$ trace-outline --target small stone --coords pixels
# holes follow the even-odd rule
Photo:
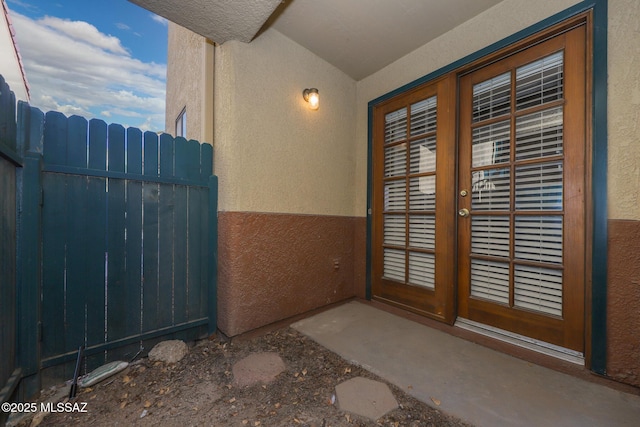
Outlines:
[[[188,350],[187,344],[180,340],[169,340],[161,342],[154,346],[148,355],[150,361],[155,362],[157,361],[167,363],[176,363],[182,359],[187,354]]]

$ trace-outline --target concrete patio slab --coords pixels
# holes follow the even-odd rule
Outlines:
[[[433,401],[440,401],[439,409],[478,426],[538,426],[542,425],[565,426],[637,426],[640,419],[640,396],[632,395],[539,366],[461,339],[359,302],[351,302],[294,323],[293,327],[344,358],[364,367],[424,402],[433,406]]]
[[[370,419],[374,421],[385,415],[388,412],[397,408],[398,404],[387,384],[362,377],[356,377],[337,385],[335,389],[338,407],[342,410],[356,414]]]

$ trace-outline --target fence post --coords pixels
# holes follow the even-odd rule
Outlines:
[[[218,250],[218,176],[212,175],[209,179],[209,248],[209,266],[208,289],[208,296],[207,300],[208,308],[208,331],[209,335],[215,334],[217,329],[217,272]]]
[[[18,240],[18,262],[19,290],[17,295],[18,333],[17,353],[19,365],[23,371],[23,378],[18,391],[22,402],[39,393],[41,386],[41,381],[39,369],[40,359],[40,315],[41,243],[42,183],[41,177],[42,161],[42,144],[44,125],[44,114],[39,110],[21,102],[19,106],[18,119],[18,145],[24,152],[24,166],[21,179],[20,196]]]

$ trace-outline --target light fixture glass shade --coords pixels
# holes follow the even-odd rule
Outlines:
[[[303,92],[303,96],[305,100],[309,103],[309,107],[313,110],[317,110],[319,106],[319,94],[318,89],[314,88],[310,88],[312,89],[305,89]]]

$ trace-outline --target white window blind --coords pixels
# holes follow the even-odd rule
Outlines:
[[[435,249],[435,215],[409,215],[409,246],[414,248],[427,249]]]
[[[473,92],[473,122],[478,122],[510,113],[511,97],[511,73],[505,73],[481,83],[474,85]]]
[[[515,302],[515,306],[543,312],[549,314],[558,316],[562,316],[562,271],[539,267],[535,267],[522,265],[515,265],[515,293],[514,298]]]
[[[510,216],[497,216],[477,215],[472,218],[472,236],[471,243],[472,253],[482,255],[502,257],[510,257]]]
[[[496,262],[483,260],[472,260],[471,265],[471,295],[504,304],[509,304],[510,277],[509,274],[509,263]]]
[[[434,281],[435,275],[435,255],[427,253],[411,252],[409,254],[409,283],[427,288],[434,289],[435,285]]]

